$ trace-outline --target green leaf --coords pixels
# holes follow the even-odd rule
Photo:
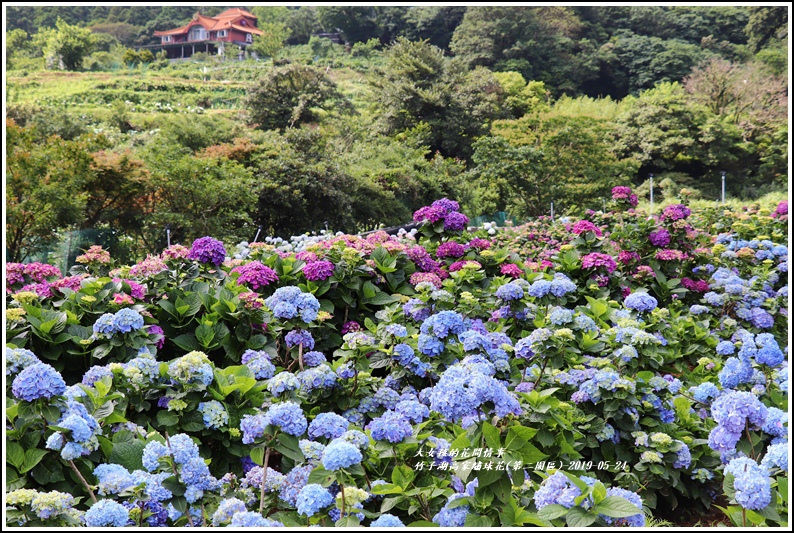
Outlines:
[[[392,483],[404,489],[408,487],[415,477],[415,472],[411,468],[406,465],[398,465],[392,472]]]
[[[252,448],[250,452],[250,457],[253,462],[259,466],[264,466],[264,459],[265,451],[264,447],[260,446],[255,446],[257,447]]]
[[[360,522],[357,516],[353,515],[348,515],[341,518],[335,522],[335,527],[356,527],[360,525]]]
[[[157,413],[156,417],[159,425],[166,426],[176,426],[179,422],[179,416],[174,412],[166,411],[162,410]]]
[[[723,485],[723,491],[728,499],[731,501],[735,501],[734,477],[732,473],[726,473],[724,478]]]
[[[38,465],[47,454],[49,452],[46,450],[45,450],[35,448],[25,451],[24,461],[19,469],[20,473],[25,473],[29,471]]]
[[[186,351],[201,351],[202,347],[199,343],[195,336],[191,334],[182,334],[173,339],[173,341],[177,346]]]
[[[23,448],[18,444],[14,442],[7,442],[6,447],[6,462],[11,464],[13,466],[18,470],[19,470],[24,462],[25,458],[25,453]]]
[[[175,497],[179,497],[183,495],[185,491],[185,487],[180,483],[177,480],[175,476],[171,476],[164,479],[161,483],[162,487],[167,489],[171,491]],[[174,498],[171,502],[175,508],[179,509],[175,500],[178,498]]]
[[[466,516],[465,525],[467,527],[471,527],[475,528],[480,527],[491,527],[494,525],[492,519],[487,516],[478,515],[471,513]]]
[[[365,298],[373,298],[379,290],[377,288],[371,281],[367,280],[362,286],[362,291]]]
[[[42,485],[46,485],[64,480],[62,468],[59,461],[42,461],[30,472],[36,482]]]
[[[561,505],[557,504],[550,504],[541,508],[537,513],[538,518],[550,521],[564,516],[569,513],[569,509]]]
[[[142,457],[144,449],[147,443],[141,440],[131,440],[122,442],[114,443],[108,462],[119,464],[125,467],[128,471],[132,472],[135,470],[143,470]]]
[[[533,438],[537,433],[536,429],[529,428],[522,426],[511,426],[508,431],[505,443],[505,448],[512,450],[521,450],[525,444]]]
[[[595,505],[594,510],[601,514],[614,518],[623,518],[640,514],[643,512],[625,498],[620,496],[607,496],[599,503]]]
[[[318,467],[310,472],[307,484],[308,483],[310,484],[314,483],[322,485],[323,487],[327,487],[333,484],[336,479],[334,472],[328,471],[321,467]]]
[[[300,450],[297,438],[291,435],[280,432],[277,438],[279,443],[274,447],[283,455],[297,462],[303,462],[305,458]]]
[[[415,521],[408,524],[407,523],[407,527],[423,527],[421,528],[430,527],[440,527],[438,523],[431,522],[424,520],[418,520],[420,521]]]
[[[374,494],[399,494],[403,492],[403,488],[394,484],[388,483],[387,484],[375,485],[371,486],[371,492]]]
[[[597,480],[594,485],[592,494],[594,503],[598,504],[604,500],[607,496],[607,492],[605,487],[603,483]]]
[[[759,514],[749,509],[745,510],[745,515],[748,521],[755,525],[760,525],[765,523],[765,518]]]
[[[501,448],[501,443],[500,434],[499,430],[488,422],[484,422],[482,427],[482,431],[485,439],[486,444],[493,450],[497,450]]]
[[[195,333],[196,338],[203,348],[209,348],[212,344],[215,337],[215,332],[212,326],[209,326],[205,324],[201,324],[196,328]]]
[[[776,477],[778,491],[784,503],[788,503],[788,478],[783,476]]]
[[[572,507],[566,516],[566,522],[569,527],[576,527],[578,528],[587,527],[594,523],[597,519],[597,514],[590,514],[580,507]]]

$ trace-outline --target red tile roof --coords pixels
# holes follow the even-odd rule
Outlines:
[[[199,24],[209,31],[213,31],[232,28],[257,35],[263,35],[262,31],[253,26],[241,26],[234,23],[245,17],[255,19],[256,21],[257,17],[251,13],[241,8],[231,8],[213,17],[205,16],[197,13],[192,21],[183,27],[164,31],[155,31],[153,36],[175,35],[186,34],[192,26]]]

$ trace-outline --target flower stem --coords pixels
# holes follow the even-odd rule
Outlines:
[[[76,474],[88,492],[93,503],[97,503],[96,497],[94,493],[81,473],[74,463],[73,460],[69,460],[69,464]]]
[[[344,484],[340,483],[341,502],[340,519],[340,520],[344,517],[345,507]]]
[[[301,343],[300,342],[299,347],[298,358],[300,370],[303,371],[304,367],[303,362],[303,344]]]
[[[264,509],[264,502],[265,486],[267,475],[267,470],[269,461],[270,451],[271,451],[269,447],[266,447],[265,457],[264,460],[262,478],[261,487],[260,502],[259,513],[262,514]]]

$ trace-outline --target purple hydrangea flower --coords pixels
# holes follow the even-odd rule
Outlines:
[[[207,236],[194,240],[187,259],[195,260],[206,264],[211,263],[219,266],[224,260],[226,256],[226,251],[222,242]]]

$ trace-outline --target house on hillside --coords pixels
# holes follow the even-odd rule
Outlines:
[[[241,8],[231,8],[211,18],[196,12],[188,24],[182,27],[174,29],[154,32],[154,37],[160,37],[162,43],[145,48],[151,48],[155,51],[165,50],[169,59],[186,58],[190,57],[197,52],[203,52],[234,57],[242,54],[245,49],[253,43],[254,36],[264,34],[261,30],[257,29],[257,16]]]

